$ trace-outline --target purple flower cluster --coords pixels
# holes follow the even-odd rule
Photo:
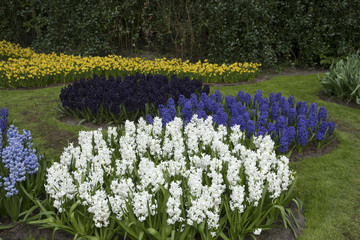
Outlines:
[[[209,94],[209,85],[203,87],[201,80],[191,80],[188,78],[178,78],[174,75],[170,79],[166,76],[159,75],[153,76],[154,75],[135,74],[137,75],[127,76],[122,78],[119,76],[115,78],[110,76],[108,80],[104,77],[95,76],[91,79],[86,80],[82,79],[66,87],[61,90],[60,98],[62,103],[62,107],[67,109],[81,111],[90,110],[94,115],[101,111],[105,112],[109,112],[115,116],[121,114],[123,105],[128,113],[132,113],[145,110],[146,106],[153,104],[156,108],[160,105],[166,104],[170,95],[176,103],[181,95],[189,99],[192,93],[204,93]]]
[[[231,96],[226,96],[222,105],[223,101],[220,91],[216,90],[215,93],[209,96],[203,93],[198,100],[193,96],[187,99],[184,95],[179,97],[180,115],[188,123],[195,113],[200,118],[205,118],[210,115],[213,116],[213,120],[216,125],[222,125],[231,127],[235,125],[240,125],[240,129],[246,132],[247,137],[269,134],[278,145],[279,152],[288,152],[291,146],[297,144],[304,147],[308,142],[314,140],[323,141],[334,132],[335,126],[334,122],[327,122],[327,112],[324,106],[318,109],[317,103],[311,103],[310,108],[306,102],[295,102],[293,95],[286,99],[280,92],[276,94],[271,93],[269,98],[263,98],[261,90],[258,90],[252,99],[250,94],[239,91],[237,97]],[[161,118],[166,119],[165,122],[171,121],[175,116],[171,116],[164,114],[166,110],[161,110],[159,114]],[[170,109],[175,107],[167,107]]]
[[[6,108],[1,107],[0,112],[0,135],[5,135],[6,133],[7,126],[6,124],[8,120],[7,118],[8,116],[8,109]],[[0,142],[1,144],[1,140]]]
[[[4,147],[0,153],[0,171],[2,175],[0,178],[0,186],[4,185],[3,186],[6,192],[5,196],[10,197],[17,194],[18,190],[16,187],[16,183],[25,181],[26,177],[26,174],[32,174],[36,173],[39,167],[38,157],[36,154],[34,149],[32,149],[32,139],[30,131],[23,130],[22,136],[17,129],[12,124],[7,131],[7,141],[4,145]]]

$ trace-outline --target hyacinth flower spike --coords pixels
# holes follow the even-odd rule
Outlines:
[[[307,144],[308,140],[308,133],[307,128],[306,119],[305,115],[301,115],[298,117],[297,128],[297,140],[299,145],[303,147]]]
[[[191,106],[191,101],[189,100],[187,100],[184,105],[184,108],[182,110],[181,115],[184,119],[184,122],[185,124],[189,122],[193,115],[193,110]]]
[[[7,118],[8,116],[8,109],[6,108],[1,107],[0,112],[0,136],[1,134],[5,135],[6,133],[7,126],[6,124],[8,120]]]

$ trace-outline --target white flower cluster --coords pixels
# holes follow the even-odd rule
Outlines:
[[[127,213],[126,202],[127,204],[128,197],[132,198],[134,194],[131,194],[135,191],[134,186],[134,185],[131,178],[124,178],[119,181],[118,179],[113,180],[111,183],[110,187],[112,194],[111,196],[108,196],[109,201],[113,212],[116,216],[117,219],[120,220],[123,218],[124,213]]]
[[[236,125],[229,131],[223,126],[214,129],[211,116],[204,120],[195,117],[185,126],[181,118],[176,118],[163,129],[161,119],[155,116],[153,124],[148,124],[141,118],[136,126],[133,122],[126,121],[124,134],[118,129],[109,127],[106,141],[101,130],[79,133],[79,147],[74,147],[71,143],[64,151],[59,162],[48,168],[46,190],[54,201],[54,206],[61,211],[67,202],[79,200],[92,215],[96,227],[108,226],[111,213],[121,222],[130,210],[140,222],[146,221],[149,216],[157,214],[158,204],[163,199],[156,199],[163,191],[167,191],[168,197],[166,204],[167,224],[191,225],[205,221],[213,236],[219,225],[221,201],[224,201],[224,194],[228,194],[230,209],[242,213],[249,204],[258,205],[266,184],[271,198],[276,199],[292,182],[292,174],[288,167],[288,159],[283,156],[279,158],[274,151],[274,143],[269,136],[254,138],[255,149],[250,149],[242,144],[244,135]]]
[[[178,221],[180,222],[184,220],[181,216],[181,212],[182,212],[180,208],[181,204],[182,189],[180,186],[181,182],[179,181],[173,181],[172,183],[171,181],[169,192],[170,192],[170,196],[168,200],[166,205],[167,207],[167,212],[169,216],[167,220],[167,224],[170,225],[174,224]]]
[[[93,214],[93,219],[97,227],[107,226],[110,213],[106,192],[103,190],[104,176],[111,173],[111,158],[113,150],[107,147],[107,144],[103,137],[101,129],[90,132],[83,131],[79,132],[79,146],[75,148],[72,144],[63,151],[60,159],[60,163],[56,163],[47,170],[47,180],[45,187],[47,192],[54,200],[54,206],[61,212],[63,209],[61,204],[65,204],[68,200],[72,200],[76,195],[84,206],[89,206],[88,211]]]

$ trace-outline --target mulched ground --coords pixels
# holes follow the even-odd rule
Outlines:
[[[40,229],[36,226],[23,223],[17,223],[14,227],[6,230],[0,231],[0,239],[7,240],[24,240],[28,238],[30,236],[34,237],[31,239],[35,239],[38,240],[42,238],[42,239],[51,240],[53,231],[49,229]],[[64,231],[56,231],[54,239],[57,240],[73,240],[74,236]],[[7,225],[11,223],[11,220],[7,218],[0,218],[0,225]]]
[[[35,226],[22,223],[17,223],[13,228],[0,231],[0,239],[5,240],[23,240],[29,237],[30,232],[35,239],[45,238],[43,239],[52,239],[52,230],[46,229],[39,229]],[[226,86],[230,86],[256,83],[265,81],[277,76],[288,76],[305,75],[321,73],[325,73],[327,71],[320,69],[287,69],[281,74],[276,73],[264,74],[259,76],[251,82],[245,82],[233,84],[208,84],[211,86],[219,87]],[[257,237],[258,240],[296,240],[295,236],[290,228],[284,229],[281,217],[275,224],[281,226],[281,227],[262,232],[260,236]],[[328,153],[338,145],[338,141],[335,140],[323,149],[317,149],[316,146],[310,146],[301,153],[294,152],[290,158],[290,161],[297,161],[301,159],[312,157],[318,157]],[[298,210],[295,204],[291,203],[289,206],[291,209],[300,227],[300,228],[296,230],[297,235],[300,235],[302,230],[305,228],[305,220],[303,211],[302,209],[298,215]],[[319,93],[319,97],[324,100],[360,109],[360,106],[356,104],[347,104],[337,100],[329,98],[324,93]],[[72,235],[62,231],[57,231],[55,235],[55,240],[69,240],[74,239]],[[11,223],[10,218],[0,218],[0,225],[6,225]],[[66,118],[61,120],[72,125],[78,124],[78,121],[68,118]],[[88,123],[83,124],[94,129],[100,127],[106,128],[106,125],[99,125]],[[246,238],[246,240],[249,240],[253,238]]]
[[[234,86],[243,85],[254,84],[269,80],[274,77],[285,76],[295,76],[306,75],[319,74],[328,72],[328,70],[311,68],[294,69],[290,68],[286,68],[282,73],[268,72],[270,73],[262,73],[251,81],[247,82],[229,83],[203,83],[204,85],[206,84],[212,87],[217,87]]]
[[[324,91],[320,91],[318,94],[319,98],[325,101],[338,104],[344,106],[350,107],[356,109],[360,109],[360,104],[358,104],[354,102],[345,102],[337,98],[331,97],[327,95],[326,94]]]

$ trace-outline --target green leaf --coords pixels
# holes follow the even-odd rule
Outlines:
[[[23,217],[22,221],[26,222],[27,218],[28,220],[29,215],[33,213],[33,211],[35,211],[38,207],[39,206],[35,205],[28,210],[20,214],[21,217],[24,213],[25,214],[24,219]],[[38,216],[37,214],[36,216]]]
[[[16,226],[16,224],[12,224],[8,225],[0,225],[0,230],[10,229]]]
[[[138,234],[137,234],[130,228],[130,224],[129,227],[122,221],[117,222],[120,224],[123,229],[127,234],[131,235],[131,237],[136,238],[138,238]]]
[[[198,229],[201,236],[202,240],[206,239],[205,233],[204,228],[205,230],[205,222],[204,222],[200,223],[200,224]]]
[[[184,240],[188,235],[189,231],[191,230],[191,226],[189,226],[187,225],[182,233],[181,232],[180,240]]]
[[[160,240],[162,239],[160,233],[154,229],[152,228],[147,228],[147,231],[153,236],[157,239]]]
[[[171,235],[171,239],[169,240],[175,240],[175,234],[176,234],[175,230],[172,230]]]
[[[70,221],[71,223],[74,227],[76,231],[77,232],[83,234],[84,234],[84,228],[82,224],[81,223],[81,222],[78,223],[74,213],[73,211],[70,215]]]
[[[142,230],[139,235],[138,240],[142,240],[144,236],[144,232]]]
[[[225,240],[230,240],[222,231],[219,236]]]

